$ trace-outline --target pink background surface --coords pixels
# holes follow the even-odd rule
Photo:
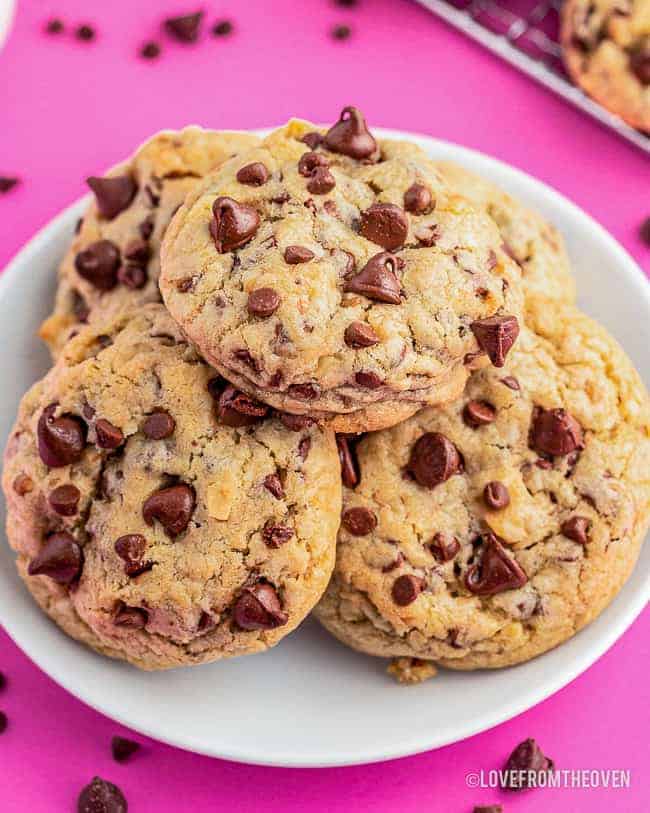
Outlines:
[[[0,57],[0,175],[20,174],[22,185],[0,200],[0,268],[35,231],[84,191],[83,179],[121,159],[154,130],[196,123],[211,127],[248,128],[278,123],[292,115],[332,122],[343,104],[358,104],[373,124],[427,133],[482,150],[530,172],[577,202],[617,237],[649,274],[650,250],[636,237],[637,224],[650,213],[648,158],[444,25],[410,0],[361,0],[355,10],[342,9],[327,0],[215,1],[205,5],[209,22],[226,16],[235,22],[236,34],[219,40],[205,34],[195,47],[165,42],[162,59],[151,64],[135,56],[141,42],[156,35],[162,15],[195,10],[190,2],[116,0],[98,5],[76,0],[21,0],[13,31]],[[110,736],[126,730],[73,699],[46,677],[0,632],[0,668],[10,679],[0,704],[11,725],[0,739],[0,810],[39,813],[73,810],[78,789],[96,773],[122,786],[132,811],[328,811],[471,811],[473,804],[503,803],[506,811],[646,811],[650,805],[647,771],[650,692],[647,676],[650,653],[650,614],[647,610],[616,646],[584,675],[545,703],[494,730],[435,752],[375,766],[325,770],[288,770],[248,767],[192,755],[134,735],[145,746],[129,765],[116,765],[109,756]],[[500,767],[514,744],[533,735],[562,768],[625,768],[633,772],[630,790],[541,790],[513,796],[464,787],[467,771]],[[100,32],[96,43],[81,44],[68,35],[50,39],[41,33],[42,23],[53,14],[71,24],[92,21]],[[348,42],[332,42],[327,31],[339,21],[348,23],[354,31]]]

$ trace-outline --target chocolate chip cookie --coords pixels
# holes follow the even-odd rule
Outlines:
[[[261,146],[230,160],[191,192],[167,231],[162,249],[161,292],[171,314],[209,362],[238,387],[273,407],[307,418],[328,419],[338,431],[353,432],[390,426],[426,404],[445,402],[460,394],[470,367],[489,361],[499,367],[517,336],[522,293],[520,268],[502,250],[502,240],[492,219],[449,189],[425,153],[413,144],[374,139],[358,109],[346,108],[335,125],[324,133],[304,122],[294,121],[270,135]]]
[[[438,162],[438,168],[451,188],[469,199],[471,203],[487,212],[497,224],[503,241],[504,249],[520,267],[525,298],[541,295],[545,297],[571,303],[575,302],[576,292],[575,282],[562,236],[555,227],[546,221],[536,212],[527,208],[493,183],[453,162]]]
[[[562,10],[561,39],[565,62],[569,72],[577,84],[598,102],[639,130],[650,133],[650,3],[646,0],[567,0]]]
[[[503,369],[486,368],[473,374],[461,399],[448,406],[426,409],[395,428],[366,436],[356,445],[347,438],[339,438],[345,493],[335,575],[315,614],[338,639],[361,651],[378,656],[413,656],[458,669],[499,667],[525,661],[561,643],[597,616],[619,591],[634,566],[650,517],[650,412],[647,392],[627,357],[607,332],[571,305],[537,299],[531,303],[529,319]]]
[[[249,134],[206,131],[195,126],[176,132],[162,132],[152,137],[127,161],[111,170],[105,177],[92,177],[87,180],[94,197],[59,268],[59,280],[54,311],[42,325],[40,333],[55,357],[67,339],[80,325],[98,316],[103,318],[125,307],[137,307],[145,303],[161,301],[158,287],[160,242],[170,219],[196,181],[231,156],[256,144],[259,139]]]
[[[40,605],[67,633],[99,651],[149,670],[186,665],[265,650],[295,628],[319,599],[332,572],[340,511],[341,487],[335,439],[329,431],[315,426],[287,426],[267,408],[224,382],[192,349],[161,305],[149,305],[88,326],[66,345],[55,367],[25,395],[6,449],[3,482],[8,508],[7,533],[22,577]]]

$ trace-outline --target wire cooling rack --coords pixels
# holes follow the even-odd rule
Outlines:
[[[649,154],[650,150],[650,137],[635,130],[592,100],[571,82],[564,68],[558,35],[559,29],[559,13],[563,0],[417,0],[423,5],[533,78]]]

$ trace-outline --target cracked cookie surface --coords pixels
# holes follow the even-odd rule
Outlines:
[[[161,291],[170,313],[211,364],[233,383],[268,404],[291,413],[328,419],[337,431],[362,431],[394,424],[426,404],[446,402],[460,394],[471,365],[484,362],[473,326],[484,319],[514,319],[521,310],[521,271],[501,248],[502,240],[493,221],[447,187],[432,161],[415,144],[374,140],[358,110],[346,109],[338,123],[325,133],[304,122],[294,121],[270,135],[259,147],[228,162],[191,192],[166,233],[162,251]]]
[[[647,392],[627,357],[606,331],[572,306],[538,300],[531,305],[529,322],[502,371],[487,368],[473,374],[462,397],[452,405],[423,411],[397,427],[364,437],[355,449],[343,439],[344,504],[334,577],[315,613],[322,623],[344,643],[375,656],[425,658],[455,669],[499,667],[525,661],[561,643],[597,616],[618,592],[634,566],[650,516],[650,417]]]
[[[159,251],[163,235],[171,218],[197,180],[239,151],[249,149],[260,141],[254,136],[244,133],[208,131],[194,126],[177,132],[166,131],[153,136],[126,161],[110,170],[104,179],[91,179],[95,193],[58,271],[58,284],[54,310],[41,326],[40,333],[55,357],[69,337],[82,324],[98,317],[103,319],[122,309],[160,301],[158,282],[160,263]],[[101,183],[106,179],[122,179],[111,186]]]
[[[319,599],[331,574],[340,512],[341,489],[335,440],[329,431],[313,426],[291,431],[266,408],[234,390],[198,357],[161,305],[150,305],[85,328],[67,344],[54,368],[24,396],[6,451],[3,484],[8,507],[7,531],[23,579],[41,606],[66,632],[97,650],[147,669],[193,664],[265,650],[295,628]]]
[[[618,115],[635,128],[650,134],[650,3],[646,0],[567,0],[562,9],[561,38],[565,62],[572,77],[586,92],[607,109]]]

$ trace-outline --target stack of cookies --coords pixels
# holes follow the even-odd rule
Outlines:
[[[194,664],[268,649],[297,627],[311,611],[342,643],[372,655],[399,659],[397,673],[408,681],[431,673],[434,663],[458,669],[506,666],[529,659],[567,639],[602,611],[630,575],[650,518],[650,413],[647,394],[629,359],[604,329],[577,310],[570,266],[560,236],[550,225],[486,181],[453,164],[436,162],[412,143],[376,139],[358,109],[348,107],[327,131],[295,119],[266,138],[191,129],[157,135],[106,176],[88,179],[94,197],[61,264],[54,310],[40,330],[54,357],[54,367],[24,397],[6,450],[3,484],[8,506],[7,532],[21,575],[38,603],[68,634],[101,652],[148,670]]]

